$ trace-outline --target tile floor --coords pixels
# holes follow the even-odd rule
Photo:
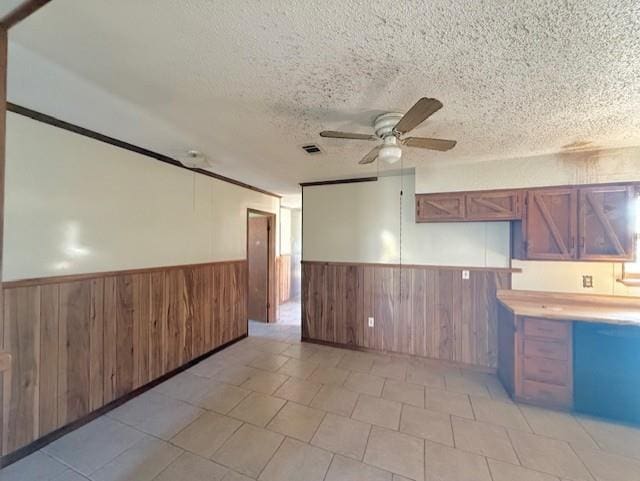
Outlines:
[[[0,481],[233,481],[358,481],[640,481],[640,429],[512,403],[494,376],[456,368],[432,361],[350,351],[299,342],[299,326],[251,324],[250,337],[219,353],[0,472]]]
[[[278,308],[278,319],[277,323],[283,325],[294,325],[299,326],[301,322],[301,305],[300,296],[293,298],[287,302],[279,305]]]

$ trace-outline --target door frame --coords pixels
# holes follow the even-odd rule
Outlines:
[[[268,280],[267,285],[267,297],[268,301],[267,316],[267,323],[275,323],[277,320],[277,301],[276,278],[276,237],[275,239],[277,214],[252,208],[247,208],[246,219],[246,248],[247,270],[247,296],[246,301],[247,325],[248,327],[249,285],[249,222],[250,214],[256,214],[267,217],[268,221],[268,253],[267,276]]]

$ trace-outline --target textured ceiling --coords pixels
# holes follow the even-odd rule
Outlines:
[[[235,0],[231,2],[196,0],[55,0],[13,30],[10,40],[176,128],[175,139],[170,135],[145,136],[147,146],[173,156],[187,148],[198,148],[214,160],[213,170],[280,193],[295,193],[297,182],[374,173],[376,166],[361,167],[356,162],[373,146],[367,142],[320,139],[318,132],[326,128],[367,132],[375,115],[386,110],[406,110],[421,96],[437,97],[445,107],[413,133],[457,139],[458,147],[447,153],[406,150],[405,168],[427,162],[469,162],[556,152],[570,146],[599,148],[640,144],[640,2],[632,0],[429,1],[373,1]],[[74,92],[56,94],[58,116],[73,108]],[[310,157],[300,149],[301,143],[317,142],[325,153]],[[137,124],[126,125],[130,140],[136,140]],[[185,134],[198,145],[184,145]]]

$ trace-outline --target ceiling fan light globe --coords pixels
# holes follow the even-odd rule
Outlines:
[[[401,159],[402,153],[401,148],[395,145],[384,145],[380,150],[378,154],[379,160],[383,161],[389,164],[395,163]]]

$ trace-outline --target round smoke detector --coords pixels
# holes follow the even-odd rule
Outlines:
[[[192,149],[194,150],[189,150],[186,154],[179,159],[182,164],[187,167],[192,168],[198,168],[205,167],[208,163],[206,158],[204,154],[198,150]]]

